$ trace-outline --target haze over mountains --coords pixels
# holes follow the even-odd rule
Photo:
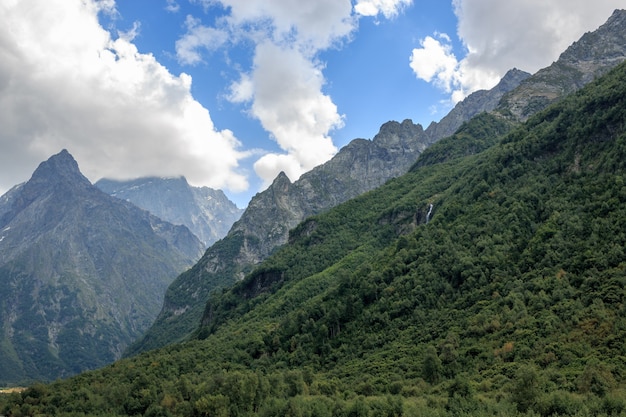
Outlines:
[[[239,219],[243,211],[227,198],[221,190],[215,190],[208,187],[191,187],[184,177],[170,178],[147,177],[133,180],[122,181],[107,179],[98,180],[94,185],[112,196],[129,201],[139,207],[147,210],[158,217],[173,224],[181,224],[187,226],[203,243],[207,247],[224,237],[234,222]]]

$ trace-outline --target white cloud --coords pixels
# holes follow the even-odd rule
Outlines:
[[[180,5],[174,0],[166,0],[167,6],[166,4],[165,10],[169,11],[167,12],[175,13],[179,11],[180,9]]]
[[[238,162],[244,156],[238,151],[239,143],[230,130],[216,131],[208,111],[190,95],[191,77],[186,75],[174,76],[150,55],[140,54],[132,43],[122,37],[115,40],[98,23],[98,11],[114,11],[113,1],[97,2],[86,0],[20,0],[1,2],[0,9],[3,23],[0,27],[0,162],[1,171],[0,189],[6,189],[28,178],[38,163],[65,147],[75,156],[83,172],[93,181],[101,177],[126,178],[148,175],[184,175],[193,183],[237,191],[247,188],[246,178],[237,172]]]
[[[516,67],[529,72],[534,72],[551,64],[572,43],[580,38],[585,32],[594,30],[607,20],[615,8],[624,8],[623,0],[604,0],[600,2],[590,2],[586,0],[513,0],[505,2],[498,0],[453,0],[454,10],[458,20],[457,35],[466,47],[467,55],[459,59],[450,77],[451,59],[450,42],[440,42],[439,51],[425,38],[421,48],[414,49],[410,64],[417,77],[434,83],[453,96],[453,102],[478,89],[492,87],[507,70]],[[430,65],[439,69],[429,80],[425,75],[431,74],[426,69],[427,65],[421,61],[426,55],[434,59],[437,52],[439,61]],[[453,80],[448,84],[442,80]]]
[[[192,16],[188,15],[185,24],[188,32],[180,39],[176,41],[176,54],[178,59],[182,64],[193,65],[202,62],[202,56],[199,50],[203,49],[209,51],[216,50],[226,43],[228,39],[228,33],[217,29],[201,25],[200,20]]]
[[[254,169],[258,176],[263,179],[262,187],[267,188],[280,172],[284,172],[289,178],[291,180],[300,176],[302,172],[302,168],[298,160],[293,155],[269,153],[263,156],[255,162]]]
[[[230,101],[234,103],[245,103],[251,101],[254,97],[254,83],[248,74],[241,74],[240,78],[241,79],[231,84],[230,88],[230,92],[226,98]]]
[[[433,82],[443,89],[447,92],[451,91],[453,86],[457,81],[455,76],[459,66],[459,63],[453,52],[447,36],[442,38],[443,44],[435,38],[428,36],[421,43],[422,48],[413,49],[410,65],[418,77],[428,82]]]
[[[311,1],[291,0],[222,0],[218,2],[231,11],[227,21],[233,28],[254,27],[265,32],[266,37],[278,44],[298,44],[300,48],[308,47],[315,51],[329,47],[335,42],[349,35],[355,28],[355,21],[350,0],[323,0]],[[206,4],[214,4],[217,0],[202,0]]]
[[[331,98],[322,91],[325,81],[322,71],[322,66],[315,58],[318,52],[347,40],[356,28],[356,20],[350,0],[322,0],[314,2],[293,0],[196,0],[207,8],[214,7],[219,3],[227,12],[227,16],[218,21],[216,30],[228,31],[231,43],[252,42],[254,49],[253,68],[240,70],[240,79],[232,83],[226,98],[234,103],[244,103],[249,106],[248,113],[259,121],[284,152],[283,154],[271,153],[260,158],[254,165],[255,171],[267,186],[281,170],[294,181],[303,173],[331,158],[337,151],[330,136],[332,130],[341,126],[343,120]],[[201,53],[196,46],[187,49],[191,57],[193,52]]]
[[[264,128],[270,132],[281,148],[287,152],[290,158],[263,158],[255,163],[255,171],[266,183],[270,182],[281,170],[285,171],[292,181],[296,180],[301,174],[331,158],[337,150],[328,134],[333,129],[342,126],[342,117],[338,114],[336,106],[329,97],[321,92],[324,81],[321,69],[304,56],[298,50],[282,48],[268,41],[258,46],[255,55],[252,82],[254,86],[254,99],[251,110],[252,115],[260,120]]]
[[[467,60],[459,61],[452,51],[451,39],[447,34],[437,33],[439,40],[429,36],[421,41],[421,48],[413,49],[409,64],[417,77],[434,85],[450,95],[450,102],[456,103],[472,92],[478,89],[491,87],[498,82],[500,75],[493,71],[472,67]]]
[[[115,0],[95,0],[90,4],[85,5],[99,13],[115,14],[116,12],[115,4]]]
[[[118,32],[118,36],[127,42],[131,42],[139,35],[141,26],[140,22],[134,22],[132,27],[130,30],[126,31],[122,31]]]
[[[354,8],[357,13],[363,16],[377,16],[378,14],[382,14],[387,18],[391,18],[397,15],[403,7],[406,7],[412,4],[412,0],[357,0]]]

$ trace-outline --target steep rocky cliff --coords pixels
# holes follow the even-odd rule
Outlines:
[[[482,112],[489,112],[495,109],[504,95],[518,87],[522,81],[523,81],[532,75],[528,73],[517,69],[510,69],[497,85],[490,90],[480,90],[471,94],[464,100],[460,102],[443,118],[438,122],[432,122],[426,130],[432,142],[445,137],[451,136],[463,123]]]

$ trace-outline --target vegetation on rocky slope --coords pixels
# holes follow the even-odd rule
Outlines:
[[[508,132],[485,150],[465,156],[453,149],[465,143],[454,136],[442,142],[439,152],[450,152],[455,158],[438,157],[375,190],[304,222],[291,232],[288,242],[237,285],[212,296],[195,339],[143,354],[73,378],[2,397],[0,412],[10,415],[232,415],[373,416],[426,415],[492,416],[626,415],[626,254],[626,64],[601,79]],[[497,130],[500,122],[491,116],[478,118],[460,130],[465,133]]]

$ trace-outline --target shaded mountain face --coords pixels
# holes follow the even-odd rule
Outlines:
[[[12,383],[36,379],[50,380],[101,366],[116,359],[130,342],[144,332],[159,311],[166,287],[182,271],[198,259],[202,251],[202,243],[185,227],[167,223],[129,203],[111,197],[93,186],[80,172],[77,163],[67,151],[63,151],[39,165],[29,181],[12,189],[0,198],[0,321],[2,328],[0,335],[0,383]]]
[[[516,120],[524,120],[559,99],[579,89],[586,84],[604,74],[626,59],[626,10],[616,10],[606,23],[593,32],[586,33],[581,38],[562,53],[557,61],[523,81],[520,86],[504,96],[498,106],[499,112]]]
[[[382,185],[390,179],[405,174],[418,157],[430,144],[455,131],[465,121],[482,112],[493,110],[503,94],[517,86],[529,74],[513,69],[490,91],[476,92],[457,105],[453,111],[438,123],[432,123],[425,132],[421,125],[405,120],[401,123],[393,121],[384,124],[373,140],[355,139],[342,149],[329,161],[315,168],[292,183],[284,173],[280,173],[268,189],[254,196],[239,221],[235,223],[225,238],[210,248],[194,268],[177,278],[166,293],[164,306],[155,324],[143,338],[129,350],[129,354],[163,345],[184,337],[196,327],[208,295],[215,288],[232,285],[286,241],[290,230],[308,216],[319,213]]]
[[[133,180],[123,181],[104,179],[97,181],[94,185],[112,196],[128,201],[170,223],[185,225],[208,247],[225,236],[235,221],[239,219],[243,211],[227,198],[221,190],[217,190],[207,187],[196,187],[190,186],[184,177],[170,178],[147,177]]]

